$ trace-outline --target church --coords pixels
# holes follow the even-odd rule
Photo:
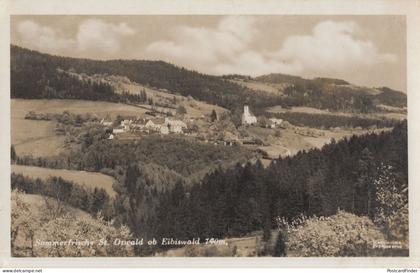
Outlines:
[[[250,112],[249,107],[248,105],[244,105],[244,111],[242,115],[242,124],[245,125],[251,125],[257,123],[257,118]]]

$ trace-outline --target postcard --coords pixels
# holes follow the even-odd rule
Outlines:
[[[4,5],[2,34],[11,38],[2,42],[2,128],[2,264],[9,265],[75,266],[81,263],[103,266],[167,266],[179,264],[229,265],[244,266],[376,266],[383,265],[403,267],[419,265],[419,217],[418,154],[419,64],[419,1],[349,1],[239,2],[162,1],[146,2],[112,1],[78,6],[76,1],[10,1]]]

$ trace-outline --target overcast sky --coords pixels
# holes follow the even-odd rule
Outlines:
[[[11,39],[13,44],[43,52],[66,56],[99,59],[139,59],[162,60],[202,72],[217,75],[234,73],[256,76],[269,73],[282,73],[309,77],[328,77],[341,78],[356,84],[366,86],[386,86],[406,92],[406,36],[405,17],[401,16],[11,16]]]

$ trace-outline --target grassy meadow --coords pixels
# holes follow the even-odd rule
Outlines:
[[[11,165],[11,171],[17,174],[21,174],[28,177],[33,178],[47,179],[47,178],[52,176],[61,177],[66,180],[72,181],[77,184],[83,185],[87,187],[93,188],[95,187],[99,188],[103,188],[113,198],[116,194],[112,186],[114,182],[114,178],[100,173],[81,171],[70,170],[60,169],[55,169],[18,165]]]
[[[143,114],[148,110],[124,104],[95,101],[69,100],[46,100],[11,99],[11,143],[15,146],[16,152],[20,155],[47,156],[57,155],[64,150],[64,143],[65,137],[56,135],[55,130],[55,121],[46,121],[26,120],[25,115],[30,111],[34,111],[38,113],[60,113],[67,111],[76,114],[81,114],[90,113],[98,115],[100,117],[104,117],[108,114],[113,118],[118,115],[139,115]]]

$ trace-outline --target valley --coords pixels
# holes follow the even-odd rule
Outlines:
[[[305,244],[307,240],[301,240],[298,227],[285,227],[278,223],[280,218],[289,224],[303,215],[308,216],[300,223],[303,228],[326,230],[330,227],[323,216],[348,223],[346,227],[363,226],[369,230],[362,243],[364,247],[374,239],[383,239],[383,234],[369,217],[376,213],[370,202],[376,197],[371,184],[383,176],[397,184],[399,194],[404,202],[407,182],[407,106],[405,93],[383,87],[359,87],[341,79],[319,78],[309,79],[283,74],[272,74],[255,77],[239,75],[207,75],[160,61],[126,60],[101,61],[54,56],[11,46],[11,137],[12,185],[24,203],[34,203],[37,210],[46,210],[40,196],[46,196],[64,203],[77,219],[78,209],[88,214],[80,220],[109,233],[135,238],[158,238],[175,237],[186,240],[195,236],[225,240],[229,246],[189,247],[176,248],[155,246],[125,250],[138,256],[274,256],[279,234],[285,230],[296,232],[295,244]],[[406,224],[392,236],[406,242]],[[45,221],[61,227],[68,219],[61,213],[57,223],[51,218]],[[297,245],[288,256],[304,255]],[[361,254],[337,247],[351,256]],[[113,222],[104,228],[102,220]]]

